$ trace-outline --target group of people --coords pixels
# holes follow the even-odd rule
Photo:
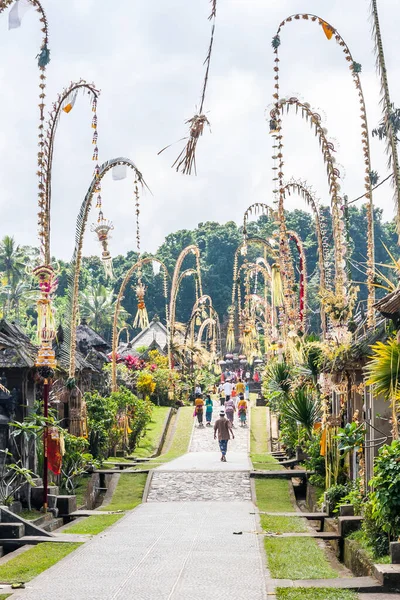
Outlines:
[[[225,382],[220,390],[220,401],[221,405],[224,409],[224,414],[231,424],[233,427],[235,414],[237,411],[241,427],[247,427],[247,415],[248,405],[245,396],[245,385],[241,379],[235,384],[235,390],[230,382]],[[204,427],[204,412],[205,414],[206,426],[210,427],[211,425],[213,410],[213,401],[209,393],[205,394],[205,401],[201,392],[201,388],[196,387],[195,398],[194,415],[197,419],[199,427]]]

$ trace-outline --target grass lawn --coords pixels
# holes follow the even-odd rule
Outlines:
[[[267,416],[267,411],[265,407],[253,407],[251,410],[251,416],[250,423],[251,421],[250,438],[250,450],[251,454],[260,454],[268,452]]]
[[[143,458],[148,457],[155,453],[159,445],[163,431],[165,420],[170,409],[169,407],[162,407],[154,406],[152,415],[152,419],[146,429],[146,433],[133,453],[133,456]]]
[[[142,474],[140,473],[136,475],[132,474],[121,474],[116,488],[111,501],[107,506],[102,506],[99,510],[107,510],[114,511],[123,510],[121,511],[131,510],[141,503],[144,489],[147,477],[147,474]]]
[[[188,449],[193,427],[193,406],[186,406],[179,409],[177,415],[177,419],[175,423],[175,431],[169,448],[167,452],[159,456],[156,461],[152,461],[152,466],[156,466],[156,463],[163,463],[174,459],[186,453]]]
[[[120,519],[123,515],[122,513],[120,514],[98,515],[100,516],[93,515],[80,521],[80,522],[72,524],[70,527],[66,528],[60,533],[75,534],[84,534],[95,535],[101,532],[105,529],[113,524]]]
[[[251,453],[250,456],[253,466],[254,470],[281,470],[284,468],[280,464],[274,457],[269,454],[261,454]]]
[[[0,594],[0,600],[5,600],[10,597],[10,594]]]
[[[281,469],[279,462],[274,457],[266,453],[269,451],[267,425],[267,412],[266,407],[252,407],[251,412],[250,441],[250,456],[254,470],[277,470]]]
[[[297,580],[306,579],[335,578],[337,574],[330,565],[323,552],[319,547],[314,539],[310,538],[265,538],[264,543],[267,556],[268,567],[272,578]],[[315,598],[313,595],[309,598]]]
[[[80,543],[50,543],[42,543],[35,546],[5,563],[0,566],[0,582],[7,583],[28,582],[45,570],[49,568],[80,546]],[[6,599],[7,595],[2,597]]]
[[[277,588],[277,600],[357,600],[357,594],[348,590],[338,590],[327,588],[297,588],[295,589],[291,588],[287,589],[283,588]]]
[[[289,491],[289,481],[282,479],[255,479],[255,485],[257,501],[257,505],[260,511],[273,512],[294,512],[294,509]]]
[[[76,485],[74,494],[76,495],[77,499],[77,507],[79,508],[85,504],[85,496],[90,482],[91,476],[89,475],[83,475],[79,477]]]
[[[274,516],[266,515],[260,515],[260,519],[261,525],[264,530],[268,532],[275,533],[299,533],[307,531],[304,519],[293,517]]]
[[[18,515],[20,516],[26,520],[33,520],[43,516],[43,515],[44,514],[39,511],[34,509],[32,510],[25,509]],[[0,599],[1,600],[1,596]]]

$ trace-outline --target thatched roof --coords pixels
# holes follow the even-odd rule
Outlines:
[[[371,346],[379,341],[383,342],[387,340],[389,334],[385,320],[380,320],[373,329],[368,329],[364,336],[360,337],[351,347],[350,355],[352,360],[358,360],[371,354]]]
[[[105,339],[101,337],[98,333],[87,324],[85,320],[81,320],[83,321],[77,326],[76,333],[76,339],[78,348],[85,353],[87,347],[87,351],[93,348],[97,350],[104,351],[108,350],[110,346]]]
[[[380,312],[383,317],[391,319],[395,321],[399,320],[400,316],[400,288],[390,293],[380,300],[375,303],[374,307]]]
[[[0,369],[17,368],[32,368],[35,364],[38,348],[33,344],[29,338],[15,322],[10,322],[3,319],[0,322]]]

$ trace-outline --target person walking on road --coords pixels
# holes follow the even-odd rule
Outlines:
[[[214,425],[214,439],[216,439],[218,432],[218,437],[219,445],[221,452],[221,461],[226,463],[226,457],[228,442],[230,438],[234,439],[234,434],[232,430],[232,426],[229,420],[225,416],[225,411],[221,409],[219,418],[216,421]]]
[[[231,396],[232,390],[232,384],[230,380],[227,380],[224,385],[225,401],[229,400]]]
[[[199,427],[204,427],[203,423],[204,405],[204,401],[202,397],[198,396],[195,401],[195,409],[194,414],[197,418]]]
[[[210,395],[211,394],[207,394],[205,403],[206,411],[206,426],[211,426],[212,415],[213,411],[213,401]]]
[[[245,399],[244,398],[243,394],[241,394],[240,397],[237,408],[238,408],[238,414],[240,421],[241,427],[245,427],[247,423],[247,403]]]
[[[225,401],[225,406],[224,404],[225,409],[225,413],[227,418],[230,422],[232,427],[233,426],[234,416],[234,414],[236,410],[235,403],[233,399],[230,399]]]
[[[220,404],[222,407],[224,405],[225,399],[224,385],[221,383],[218,387],[218,392],[219,396]]]
[[[241,378],[240,377],[238,381],[236,384],[236,391],[238,396],[239,396],[245,392],[245,386]]]
[[[248,378],[245,383],[245,393],[244,391],[245,400],[248,402],[250,398],[250,384]]]

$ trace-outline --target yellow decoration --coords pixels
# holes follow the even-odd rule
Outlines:
[[[332,37],[335,31],[329,24],[324,21],[321,21],[321,25],[324,32],[328,40],[330,40]]]

